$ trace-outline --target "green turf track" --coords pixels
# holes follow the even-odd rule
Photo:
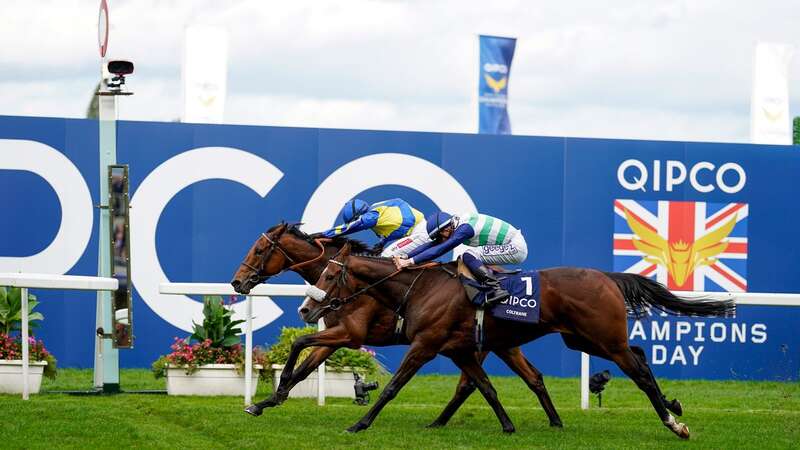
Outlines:
[[[479,395],[474,395],[444,429],[425,429],[453,394],[455,376],[418,376],[384,410],[370,429],[354,435],[343,432],[367,410],[344,399],[331,399],[325,407],[317,407],[315,400],[291,400],[255,419],[242,412],[242,398],[198,398],[151,395],[123,395],[100,397],[77,397],[58,394],[41,394],[24,403],[18,396],[0,395],[3,418],[0,422],[0,448],[198,448],[207,449],[272,448],[289,449],[368,448],[372,449],[395,448],[420,449],[443,448],[712,448],[716,449],[769,448],[800,448],[800,386],[796,383],[750,382],[662,381],[664,392],[683,401],[685,413],[682,419],[693,433],[690,442],[681,441],[662,426],[642,393],[627,379],[612,379],[603,398],[603,409],[579,410],[578,379],[546,378],[547,386],[566,427],[552,430],[536,399],[516,377],[496,377],[492,379],[518,431],[512,435],[503,434],[494,415]],[[92,383],[90,370],[62,370],[57,381],[45,383],[44,390],[86,388]],[[164,384],[143,370],[123,370],[123,389],[163,389]],[[259,387],[259,398],[268,393],[268,388]]]

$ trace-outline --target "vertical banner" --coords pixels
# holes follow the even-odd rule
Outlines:
[[[226,94],[228,39],[227,32],[222,28],[193,26],[186,28],[184,56],[182,71],[183,83],[184,105],[182,121],[187,122],[212,123],[224,123],[224,107]]]
[[[479,115],[479,133],[492,134],[511,134],[511,128],[507,108],[507,99],[510,71],[516,43],[516,38],[510,38],[480,35],[479,95],[478,99]]]
[[[791,120],[789,113],[788,70],[793,51],[792,46],[784,44],[772,43],[757,43],[755,51],[754,72],[751,108],[751,143],[762,144],[792,145],[792,138]]]

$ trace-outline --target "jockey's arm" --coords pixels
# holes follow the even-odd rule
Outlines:
[[[445,254],[474,236],[474,231],[472,227],[466,224],[463,224],[456,228],[450,237],[442,243],[429,247],[417,253],[413,256],[409,255],[412,263],[417,264],[433,260]]]
[[[369,211],[362,215],[357,219],[348,223],[340,225],[322,232],[322,236],[326,238],[333,238],[331,237],[346,235],[369,229],[370,229],[376,225],[378,220],[378,211]]]

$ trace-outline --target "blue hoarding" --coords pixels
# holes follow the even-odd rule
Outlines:
[[[400,196],[426,214],[438,209],[460,212],[475,209],[504,219],[524,231],[530,249],[526,269],[568,265],[641,272],[677,289],[800,293],[800,246],[794,238],[800,219],[796,174],[800,173],[800,155],[795,148],[751,145],[423,133],[133,122],[118,123],[118,162],[130,165],[131,229],[135,349],[120,353],[122,367],[143,367],[168,350],[174,336],[183,336],[200,309],[196,299],[158,294],[158,282],[228,282],[250,245],[266,228],[283,220],[304,222],[306,231],[319,231],[335,223],[342,203],[356,195],[370,203]],[[98,183],[97,122],[88,120],[0,117],[0,189],[5,201],[0,230],[0,272],[21,270],[88,275],[96,273]],[[800,338],[794,332],[800,311],[792,307],[742,306],[736,319],[706,320],[655,317],[628,325],[632,342],[644,347],[658,376],[704,378],[797,379]],[[94,293],[39,291],[46,320],[39,333],[63,366],[92,366],[95,306]],[[677,258],[691,251],[687,237],[717,236],[728,223],[727,250],[690,267],[671,268],[639,250],[633,236],[640,227],[651,229],[667,253]],[[528,357],[548,375],[577,376],[580,356],[564,347],[559,336],[549,336],[523,347]],[[298,326],[297,297],[257,301],[255,343],[273,342],[282,326]],[[377,348],[389,368],[396,368],[406,347]],[[453,372],[456,368],[442,357],[424,368],[426,372]],[[510,373],[497,359],[488,360],[489,373]],[[274,280],[279,283],[298,283],[300,278],[290,272]],[[374,243],[374,235],[363,233],[355,236]]]

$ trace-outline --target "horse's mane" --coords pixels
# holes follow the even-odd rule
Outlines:
[[[375,254],[370,246],[359,240],[347,238],[343,236],[336,236],[329,239],[331,245],[337,248],[341,248],[348,243],[351,245],[351,252],[360,256],[379,257],[379,255]],[[267,232],[271,232],[283,225],[287,226],[286,232],[309,243],[314,243],[314,239],[322,237],[320,233],[315,233],[310,235],[304,232],[300,228],[303,222],[291,223],[282,222],[270,228]]]

